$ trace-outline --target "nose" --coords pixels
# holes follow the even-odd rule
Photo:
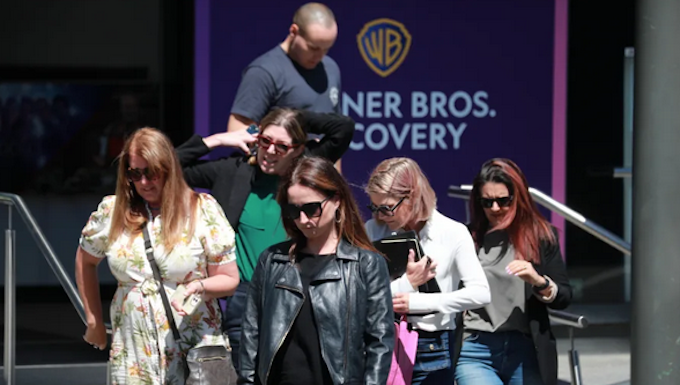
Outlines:
[[[299,216],[298,221],[300,224],[304,224],[308,222],[309,220],[309,219],[305,213],[301,211],[300,214],[300,218]]]
[[[275,145],[273,143],[266,147],[266,152],[273,155],[274,154],[276,154],[275,147]]]
[[[491,210],[495,212],[500,211],[500,207],[497,202],[494,201],[492,205]]]

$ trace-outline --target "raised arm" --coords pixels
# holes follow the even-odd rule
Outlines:
[[[226,164],[223,159],[210,161],[201,160],[199,159],[217,147],[231,147],[240,149],[247,154],[249,153],[249,146],[256,141],[256,137],[244,131],[230,133],[219,133],[203,138],[198,135],[192,136],[188,141],[177,147],[176,151],[181,165],[183,169],[185,179],[191,187],[202,188],[211,188],[219,175],[224,174],[224,168]]]
[[[319,142],[313,141],[307,143],[307,147],[311,155],[324,157],[334,162],[338,160],[348,149],[354,134],[355,128],[355,123],[353,119],[347,116],[334,113],[319,113],[308,111],[300,111],[301,124],[309,133],[322,134],[323,138]]]

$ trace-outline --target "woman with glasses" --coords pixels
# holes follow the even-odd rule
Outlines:
[[[267,247],[285,240],[287,236],[282,224],[280,207],[275,198],[280,176],[285,175],[291,168],[295,160],[304,155],[325,157],[335,163],[348,148],[354,132],[354,121],[347,117],[335,114],[324,114],[305,111],[298,112],[286,108],[273,110],[260,121],[259,134],[252,135],[247,130],[219,133],[205,138],[195,135],[177,149],[187,183],[193,187],[210,189],[212,194],[224,209],[227,217],[236,234],[236,253],[241,282],[234,296],[228,298],[223,325],[233,347],[232,354],[234,365],[238,369],[238,349],[241,317],[248,286],[259,256]],[[198,160],[216,147],[230,147],[242,149],[247,155],[237,151],[227,158],[205,161]],[[323,134],[323,139],[306,142],[307,133]],[[251,149],[257,151],[254,156]]]
[[[557,385],[557,362],[556,343],[551,331],[548,308],[563,309],[569,305],[572,293],[561,255],[557,234],[550,224],[541,214],[529,194],[527,180],[517,165],[508,159],[491,159],[485,163],[474,180],[470,203],[471,215],[471,231],[477,247],[479,257],[491,287],[492,303],[482,308],[468,311],[464,318],[465,336],[456,371],[457,385]]]
[[[436,196],[422,170],[414,160],[407,158],[391,158],[380,163],[373,171],[365,189],[371,200],[370,208],[374,217],[365,224],[370,239],[374,241],[405,231],[413,230],[417,234],[426,257],[418,261],[413,261],[414,255],[410,254],[406,273],[391,283],[394,312],[406,315],[413,329],[417,330],[419,337],[412,384],[453,384],[454,370],[456,315],[461,312],[483,306],[490,302],[490,295],[487,281],[476,255],[473,241],[465,225],[448,218],[436,210]],[[419,287],[434,278],[441,292],[419,292]],[[464,288],[458,289],[462,281]]]
[[[389,375],[394,338],[393,314],[387,263],[374,249],[365,232],[360,215],[347,183],[330,161],[316,157],[301,159],[280,187],[277,199],[282,208],[283,224],[290,240],[267,248],[258,262],[247,298],[241,341],[240,383],[288,385],[385,384]]]
[[[239,281],[235,260],[234,233],[221,208],[211,195],[195,193],[187,185],[171,142],[165,135],[155,129],[143,128],[133,133],[125,144],[119,159],[116,194],[104,198],[83,229],[76,257],[76,279],[87,319],[87,329],[83,339],[96,348],[105,349],[107,342],[97,275],[97,266],[105,257],[118,285],[111,307],[112,342],[110,356],[112,384],[167,384],[184,383],[184,360],[190,348],[216,345],[225,347],[217,298],[233,294]],[[177,314],[174,319],[168,319],[159,290],[164,290],[170,299],[181,284],[185,286],[187,296],[197,294],[202,300],[190,315],[175,303]],[[148,231],[153,256],[161,272],[162,284],[155,279],[151,264],[147,260],[144,230]],[[180,339],[176,340],[169,322],[175,322]]]

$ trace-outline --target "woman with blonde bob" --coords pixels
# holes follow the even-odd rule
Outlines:
[[[234,233],[221,208],[210,195],[196,193],[187,186],[172,144],[166,136],[156,129],[144,128],[133,133],[126,142],[119,159],[116,195],[104,198],[83,229],[76,255],[76,279],[87,317],[87,329],[83,339],[96,348],[105,349],[107,342],[96,270],[99,263],[106,257],[112,272],[118,281],[118,287],[111,304],[112,344],[110,354],[112,384],[154,384],[184,383],[184,359],[189,348],[225,344],[220,327],[220,313],[215,298],[232,294],[239,282],[234,253]],[[158,290],[164,290],[170,299],[180,283],[186,286],[186,295],[199,294],[203,300],[190,315],[174,302],[175,319],[168,319]],[[162,287],[155,279],[147,255],[143,234],[145,226],[149,233],[154,256],[163,280]],[[178,342],[173,338],[169,322],[175,322],[181,337]]]
[[[453,383],[455,363],[455,344],[456,315],[466,310],[481,307],[491,302],[488,283],[477,257],[472,237],[465,226],[443,215],[436,210],[436,196],[422,170],[414,160],[407,158],[391,158],[380,163],[371,174],[365,190],[370,197],[371,203],[369,207],[374,217],[365,224],[368,234],[372,241],[412,229],[418,236],[424,252],[428,256],[414,262],[414,253],[410,253],[406,273],[391,283],[394,312],[408,315],[407,319],[419,337],[412,384],[436,384]],[[434,278],[441,292],[419,292],[419,287]],[[465,287],[457,291],[462,281]]]

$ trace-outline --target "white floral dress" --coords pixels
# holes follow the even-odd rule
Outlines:
[[[112,384],[147,384],[160,385],[184,383],[183,365],[178,353],[184,356],[189,349],[196,346],[226,344],[221,332],[221,314],[216,300],[202,302],[193,314],[182,317],[174,315],[181,337],[179,345],[174,340],[151,267],[146,256],[143,237],[140,233],[129,245],[129,234],[123,234],[115,241],[107,244],[115,196],[107,196],[101,202],[82,231],[80,246],[87,252],[98,258],[107,257],[109,266],[119,285],[111,304],[112,342],[110,354]],[[210,194],[200,194],[194,235],[190,241],[186,234],[168,255],[162,244],[161,226],[162,214],[158,216],[148,225],[155,258],[161,272],[168,299],[172,296],[178,283],[185,283],[207,277],[207,266],[230,263],[235,260],[235,235],[221,207]]]

